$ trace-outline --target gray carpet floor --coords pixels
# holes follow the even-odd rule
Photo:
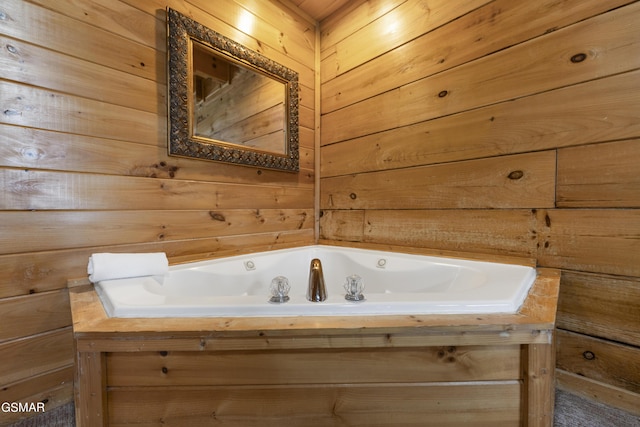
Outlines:
[[[556,390],[555,414],[554,427],[640,427],[640,417],[607,406],[560,390]],[[49,411],[39,416],[15,423],[10,427],[74,427],[74,408],[72,403]]]
[[[571,394],[560,390],[556,390],[555,412],[554,427],[640,427],[640,417],[636,416],[627,412],[615,409],[600,403]]]

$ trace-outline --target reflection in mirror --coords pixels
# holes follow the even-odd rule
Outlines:
[[[168,7],[167,13],[168,31],[169,117],[169,154],[179,156],[218,161],[289,171],[299,171],[298,136],[298,74],[291,70],[207,28]]]
[[[203,138],[229,142],[269,152],[286,154],[286,84],[282,82],[222,57],[198,42],[192,42],[193,72],[193,136]]]

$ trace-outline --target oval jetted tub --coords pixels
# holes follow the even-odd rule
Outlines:
[[[107,280],[96,283],[95,288],[109,317],[228,317],[326,315],[417,314],[515,313],[522,304],[536,278],[536,269],[526,266],[341,247],[314,245],[170,266],[168,275]],[[311,262],[314,258],[320,260],[328,298],[320,303],[307,300]],[[270,302],[272,281],[277,278],[282,282],[283,276],[290,287],[287,302],[277,303]],[[352,301],[345,299],[347,277],[358,276],[364,286],[363,299]]]

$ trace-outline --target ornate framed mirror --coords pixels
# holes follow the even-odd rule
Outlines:
[[[294,172],[299,170],[298,91],[298,73],[204,26],[168,7],[167,12],[168,40],[168,105],[169,109],[168,140],[168,155],[215,161]]]

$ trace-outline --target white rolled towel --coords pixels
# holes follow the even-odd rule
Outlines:
[[[90,256],[87,271],[91,282],[95,283],[104,280],[123,278],[147,276],[160,275],[164,275],[168,273],[168,260],[165,253],[95,253]]]

